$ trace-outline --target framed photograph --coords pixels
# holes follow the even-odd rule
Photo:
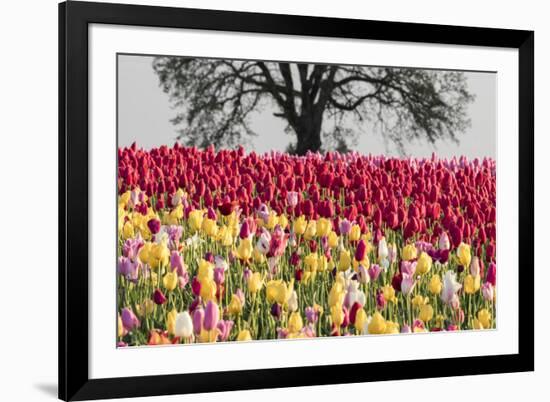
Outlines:
[[[534,32],[527,31],[68,1],[59,5],[59,396],[63,401],[527,371],[534,370],[534,161]]]

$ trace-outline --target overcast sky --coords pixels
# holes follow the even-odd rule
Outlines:
[[[152,67],[152,57],[141,56],[119,55],[118,91],[118,117],[119,129],[118,133],[119,147],[128,146],[134,141],[140,146],[148,149],[162,145],[172,145],[176,140],[177,134],[175,126],[170,123],[170,119],[176,115],[176,111],[171,108],[168,95],[164,93],[159,85],[159,80]],[[418,157],[429,157],[434,151],[441,157],[448,157],[464,155],[470,158],[488,156],[496,158],[496,73],[477,73],[466,72],[468,90],[476,96],[474,102],[470,104],[468,111],[472,126],[461,136],[459,146],[451,141],[437,140],[435,147],[424,140],[406,144],[406,151],[409,156]],[[255,151],[261,153],[273,150],[285,150],[292,137],[283,133],[285,126],[284,120],[273,116],[273,111],[266,108],[264,112],[254,114],[251,119],[252,128],[259,135],[251,139],[251,144]],[[382,134],[374,132],[371,126],[366,126],[363,134],[359,136],[358,144],[352,148],[362,153],[398,155],[397,151],[390,143],[390,150],[384,143]]]

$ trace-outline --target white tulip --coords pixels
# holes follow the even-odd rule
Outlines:
[[[261,235],[260,236],[258,241],[256,245],[257,250],[262,254],[265,255],[269,250],[270,249],[271,237],[270,233],[264,229]]]
[[[294,290],[288,300],[288,307],[291,312],[293,312],[297,311],[298,307],[297,294],[295,290]]]
[[[441,295],[441,300],[448,305],[455,304],[457,299],[456,294],[463,286],[456,281],[456,274],[448,270],[445,274],[443,281],[443,285]]]
[[[192,319],[190,315],[186,310],[184,312],[177,314],[175,326],[175,335],[179,337],[188,338],[193,334],[193,324]]]
[[[380,261],[384,260],[388,258],[389,252],[388,248],[387,243],[384,237],[379,241],[378,248],[378,260]]]
[[[475,255],[472,259],[470,266],[470,271],[471,275],[475,277],[480,275],[480,262],[478,257],[476,256]]]
[[[450,241],[448,236],[446,232],[442,232],[439,238],[438,245],[438,246],[440,250],[449,250],[450,248]]]

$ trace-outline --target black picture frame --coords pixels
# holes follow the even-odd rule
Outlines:
[[[282,387],[512,372],[534,371],[534,31],[329,18],[131,5],[111,4],[71,1],[59,4],[59,398],[65,400],[79,400]],[[518,99],[519,121],[519,230],[517,234],[520,259],[518,263],[519,313],[518,354],[453,358],[288,368],[99,379],[90,379],[88,372],[89,362],[88,283],[88,178],[90,173],[88,163],[88,25],[93,23],[155,27],[186,28],[221,31],[296,35],[513,48],[519,51],[519,95]]]

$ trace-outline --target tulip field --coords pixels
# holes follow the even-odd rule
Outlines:
[[[118,149],[118,175],[117,346],[156,345],[444,331],[496,329],[496,162],[492,159],[395,158],[348,153],[309,153],[303,157],[275,152],[263,154],[247,153],[243,148],[216,150],[212,146],[204,150],[178,145],[144,150],[135,145]]]

